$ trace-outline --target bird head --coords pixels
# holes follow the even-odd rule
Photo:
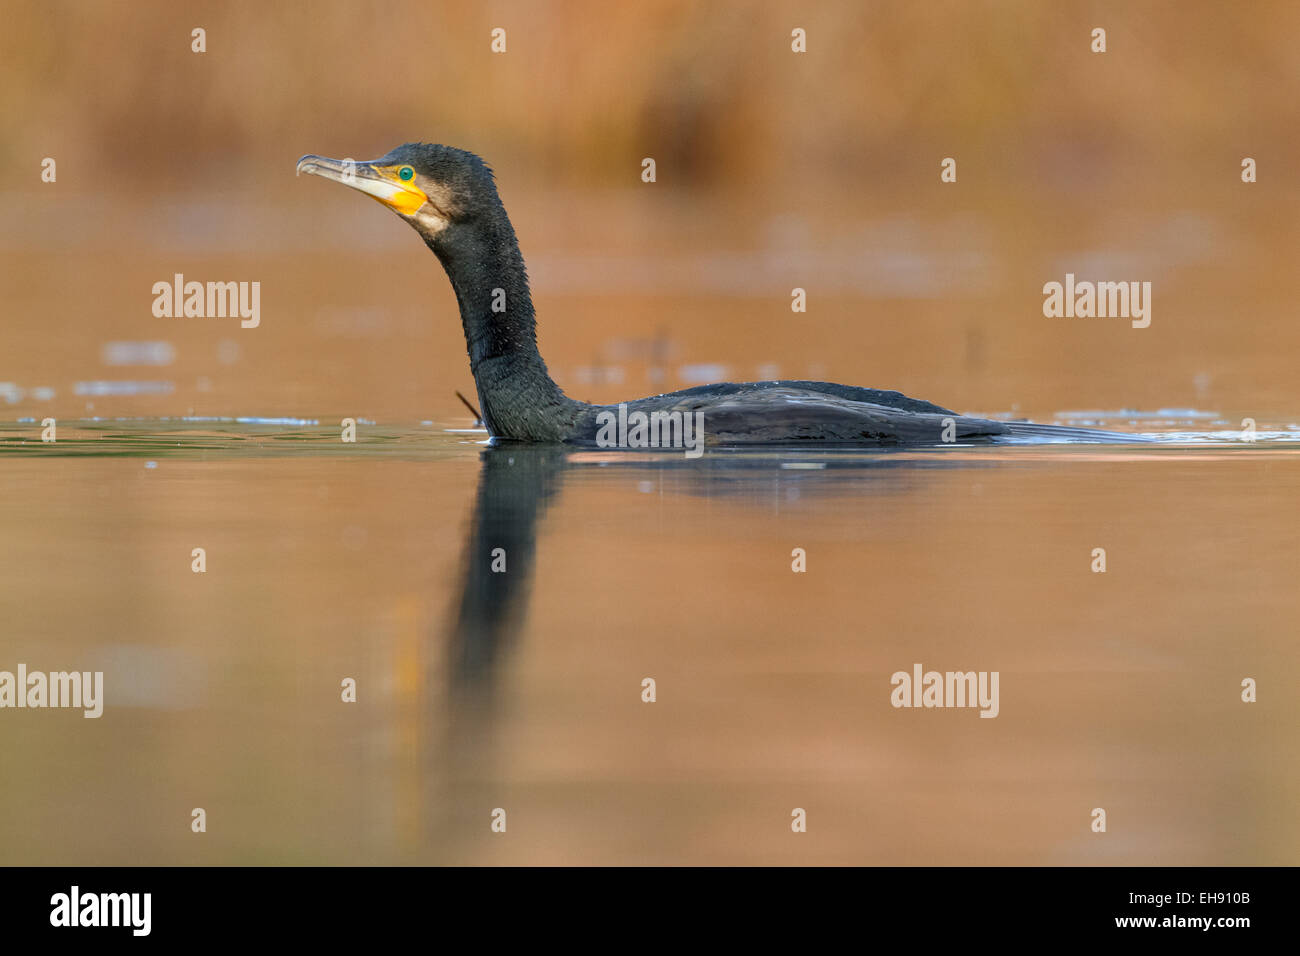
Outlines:
[[[409,142],[394,149],[381,158],[370,161],[339,160],[315,155],[305,155],[297,162],[297,173],[321,176],[363,192],[391,209],[413,226],[433,246],[448,230],[474,221],[500,204],[490,168],[476,154],[442,145]]]

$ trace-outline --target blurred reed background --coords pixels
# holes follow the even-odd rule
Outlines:
[[[1295,415],[1293,254],[1297,227],[1297,6],[1291,3],[637,3],[30,3],[4,0],[0,228],[0,415],[361,415],[402,422],[463,417],[452,390],[472,390],[453,297],[432,255],[394,216],[346,191],[292,175],[301,153],[371,158],[408,139],[440,141],[478,151],[494,166],[534,279],[543,353],[560,383],[578,397],[609,402],[716,378],[818,377],[903,390],[971,411],[1194,407],[1265,419]],[[1065,275],[1153,282],[1153,326],[1133,331],[1124,320],[1043,318],[1041,286]],[[262,282],[262,326],[246,331],[228,319],[155,319],[151,286],[180,272],[189,279]],[[167,342],[142,366],[108,342]],[[1239,181],[1243,156],[1258,160],[1259,183]],[[1107,29],[1108,53],[1090,53],[1090,30]],[[940,160],[957,159],[958,183],[940,183]],[[808,313],[791,313],[790,290],[807,289]],[[808,53],[791,53],[791,28],[807,30]],[[641,158],[657,160],[658,182],[640,182]],[[507,29],[507,53],[490,52],[492,28]],[[41,159],[57,160],[58,182],[41,183]],[[207,30],[207,53],[190,52],[192,28]]]

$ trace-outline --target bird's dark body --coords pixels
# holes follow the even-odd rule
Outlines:
[[[705,445],[786,445],[917,446],[975,442],[1031,440],[1128,442],[1141,439],[1128,435],[1015,421],[999,421],[959,415],[943,407],[893,391],[801,380],[745,383],[718,383],[626,402],[624,412],[702,414]],[[619,413],[619,406],[588,406],[562,441],[583,445],[597,444],[600,412]]]
[[[921,444],[942,442],[946,420],[951,438],[998,434],[1006,430],[997,423],[963,418],[930,402],[910,398],[899,392],[808,381],[772,381],[748,383],[717,383],[626,402],[626,413],[700,414],[707,444],[833,443],[838,444]],[[576,422],[573,434],[565,440],[583,443],[595,441],[599,412],[617,410],[617,406],[594,406]]]
[[[619,412],[621,407],[592,405],[569,398],[551,379],[536,345],[535,317],[523,257],[489,168],[474,154],[437,144],[407,144],[368,164],[304,156],[297,168],[360,188],[395,210],[416,229],[443,265],[456,295],[485,426],[495,440],[600,445],[602,413]],[[773,381],[706,385],[624,403],[624,413],[701,414],[705,445],[810,445],[891,446],[1022,440],[1117,442],[1141,440],[1131,435],[961,416],[941,406],[893,391],[808,381]]]

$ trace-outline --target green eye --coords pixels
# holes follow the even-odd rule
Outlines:
[[[398,172],[399,178],[404,181],[409,181],[413,179],[414,175],[414,171],[412,167],[408,166],[402,166]]]

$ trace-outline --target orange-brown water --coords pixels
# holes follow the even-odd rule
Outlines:
[[[357,445],[340,443],[337,428],[146,423],[86,425],[44,445],[16,425],[3,431],[3,668],[104,670],[105,715],[36,709],[0,711],[0,843],[6,863],[1290,863],[1297,852],[1296,558],[1300,444],[984,448],[905,453],[709,453],[703,458],[484,447],[440,427],[363,427]],[[940,670],[999,670],[1000,715],[890,707],[890,674],[917,664]],[[1242,678],[1259,681],[1259,703],[1240,702]],[[1108,833],[1090,832],[1092,808],[1108,810]],[[190,833],[192,808],[207,810],[208,832]],[[808,833],[790,832],[792,809],[808,811]],[[358,702],[341,702],[340,682],[355,677]],[[493,809],[506,809],[507,833],[490,832]],[[1107,549],[1107,572],[1091,571],[1095,547]],[[793,548],[806,550],[807,572],[791,571]],[[489,570],[496,547],[508,555],[504,575]],[[206,549],[206,573],[190,570],[195,547]],[[641,701],[645,677],[657,682],[656,702]]]

